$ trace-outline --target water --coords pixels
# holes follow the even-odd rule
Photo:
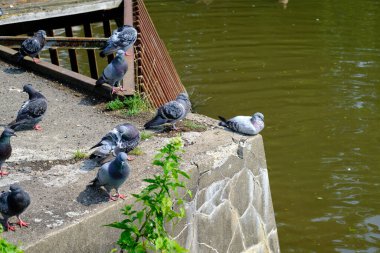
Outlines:
[[[197,104],[197,112],[213,117],[221,116],[249,115],[259,111],[265,114],[266,127],[263,132],[272,193],[282,252],[380,252],[380,170],[379,166],[380,146],[380,104],[379,100],[380,84],[380,2],[376,0],[344,1],[290,0],[286,6],[274,0],[185,0],[147,1],[146,4],[161,37],[165,42],[183,82],[189,91],[194,91],[192,98]]]

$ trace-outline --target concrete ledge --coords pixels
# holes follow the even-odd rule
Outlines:
[[[17,182],[31,195],[32,203],[23,215],[24,219],[30,223],[30,227],[4,233],[5,238],[14,243],[20,243],[27,253],[36,252],[109,252],[113,247],[121,231],[102,226],[121,219],[120,209],[132,200],[109,202],[105,191],[85,188],[89,181],[95,177],[97,169],[92,162],[86,160],[77,162],[72,159],[73,153],[78,149],[86,151],[106,133],[117,124],[128,121],[141,128],[145,122],[138,117],[125,119],[100,111],[97,101],[90,97],[85,97],[56,83],[48,81],[27,72],[17,72],[14,67],[0,63],[0,93],[3,98],[0,102],[1,123],[9,123],[14,117],[27,95],[19,92],[23,84],[31,83],[45,94],[49,102],[48,112],[41,124],[44,131],[26,131],[18,133],[19,137],[12,139],[13,155],[7,163],[12,166],[9,176],[0,179],[0,190],[7,190],[10,184]],[[193,252],[275,252],[279,252],[277,233],[270,195],[268,176],[262,139],[260,135],[248,138],[219,128],[215,120],[191,113],[189,119],[209,126],[206,132],[179,132],[185,144],[182,168],[192,175],[189,185],[193,192],[194,199],[189,201],[187,219],[171,230],[179,241]],[[170,140],[167,134],[157,134],[152,138],[142,142],[140,147],[145,153],[129,163],[132,169],[130,178],[120,191],[125,194],[139,192],[143,186],[142,179],[159,172],[157,168],[151,166],[151,160],[158,150]],[[15,217],[9,222],[16,222]]]

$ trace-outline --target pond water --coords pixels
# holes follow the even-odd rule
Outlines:
[[[264,113],[266,126],[262,133],[264,140],[275,212],[282,252],[380,252],[380,101],[380,0],[348,0],[344,1],[314,0],[283,0],[279,2],[275,0],[164,0],[160,1],[146,0],[146,4],[161,37],[165,42],[183,82],[196,105],[196,111],[215,118],[219,115],[230,117],[237,115],[250,115],[258,111]]]

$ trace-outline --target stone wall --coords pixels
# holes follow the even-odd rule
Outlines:
[[[196,167],[193,168],[191,185],[194,198],[187,205],[187,220],[175,229],[176,239],[193,253],[224,252],[228,253],[243,252],[280,252],[277,232],[269,184],[268,174],[262,138],[260,135],[248,138],[236,135],[240,140],[231,139],[231,143],[218,147],[214,150],[210,150],[194,157],[191,163]]]

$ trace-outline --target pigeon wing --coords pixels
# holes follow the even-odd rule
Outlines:
[[[37,54],[42,49],[41,47],[41,43],[35,38],[29,38],[31,39],[27,39],[22,43],[21,48],[21,49],[23,52],[25,54],[33,56]]]

